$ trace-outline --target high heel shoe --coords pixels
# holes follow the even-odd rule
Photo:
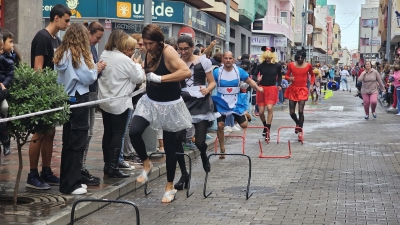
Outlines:
[[[174,189],[179,190],[183,190],[183,188],[187,189],[188,188],[189,176],[187,173],[186,175],[182,175],[178,182],[178,184],[177,182],[174,186]]]
[[[221,154],[225,154],[225,148],[220,148],[220,152]],[[219,159],[225,159],[225,155],[221,155],[220,154]]]
[[[297,125],[296,123],[295,133],[298,134],[299,130],[297,127],[299,127],[298,123]]]
[[[301,142],[303,141],[303,136],[302,132],[299,132],[298,135],[298,141]]]
[[[202,152],[201,154],[202,164],[203,162],[203,167],[204,171],[208,173],[209,171],[210,173],[210,163],[208,158],[206,152]]]

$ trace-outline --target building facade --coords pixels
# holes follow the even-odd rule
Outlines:
[[[367,61],[371,61],[374,64],[380,61],[379,50],[381,46],[381,36],[380,38],[381,33],[378,26],[379,6],[379,0],[366,0],[366,4],[362,4],[361,12],[359,32],[359,47],[358,49],[360,53],[360,63],[363,64]]]
[[[213,39],[217,40],[217,44],[213,51],[226,51],[225,46],[227,30],[226,22],[226,3],[213,0],[198,0],[174,1],[152,0],[152,23],[156,24],[160,27],[164,34],[165,39],[172,37],[177,38],[184,27],[191,27],[194,31],[195,35],[193,37],[196,45],[200,44],[207,47]],[[43,17],[45,20],[44,26],[49,23],[49,14],[53,5],[58,4],[63,4],[69,7],[73,13],[72,22],[98,21],[105,27],[104,37],[97,47],[99,52],[103,51],[107,38],[113,30],[121,29],[130,34],[137,33],[141,33],[144,26],[143,22],[144,16],[143,0],[87,0],[83,1],[49,0],[43,0]],[[250,46],[249,44],[251,36],[250,23],[245,28],[239,24],[239,6],[238,1],[230,0],[230,15],[231,23],[230,34],[229,48],[233,53],[242,54],[249,51]],[[60,38],[64,32],[60,32]]]
[[[266,15],[263,19],[257,20],[253,23],[252,30],[251,51],[252,57],[260,56],[261,52],[261,47],[264,46],[275,47],[278,60],[284,61],[290,58],[292,50],[294,38],[293,26],[292,22],[292,18],[294,14],[294,0],[278,1],[280,0],[268,0],[268,9]]]
[[[352,55],[348,49],[347,48],[343,48],[339,55],[339,60],[338,62],[339,66],[343,66],[348,65],[346,66],[351,66],[352,62]]]
[[[322,6],[317,4],[317,5],[315,9],[314,10],[315,20],[316,20],[315,24],[315,28],[313,32],[313,50],[312,62],[318,62],[322,64],[323,65],[327,63],[328,41],[328,33],[327,28],[328,23],[327,18],[329,14],[328,10],[328,6]]]
[[[393,0],[380,0],[379,3],[378,22],[379,20],[379,31],[381,39],[381,45],[379,51],[381,59],[386,58],[387,34],[388,29],[390,29],[390,54],[389,60],[392,64],[396,55],[400,55],[400,51],[398,51],[400,48],[400,16],[397,16],[396,11],[400,13],[400,2]],[[392,21],[388,21],[388,13],[389,15],[388,5],[389,1],[392,1],[391,20]]]
[[[342,50],[341,41],[341,29],[339,25],[340,24],[335,23],[333,27],[333,33],[332,52],[332,64],[335,65],[339,62]]]

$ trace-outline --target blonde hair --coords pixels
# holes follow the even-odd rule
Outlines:
[[[121,52],[125,52],[126,50],[126,45],[125,45],[127,41],[130,36],[122,30],[114,30],[110,35],[108,40],[105,46],[105,50],[108,51],[112,51],[114,48]]]
[[[123,39],[122,43],[125,47],[124,50],[125,48],[124,52],[126,52],[130,49],[134,49],[137,43],[136,39],[130,36],[126,39]]]
[[[314,73],[316,77],[321,77],[322,76],[319,69],[317,68],[316,67],[313,71],[313,73]]]
[[[271,58],[271,63],[273,64],[277,62],[276,55],[276,54],[272,52],[267,50],[268,51],[265,51],[261,54],[260,59],[260,63],[263,63],[264,62],[266,58]]]
[[[72,58],[72,64],[74,68],[79,68],[81,65],[81,57],[83,57],[85,63],[89,69],[94,69],[94,64],[92,58],[89,41],[88,32],[85,26],[79,23],[72,23],[70,27],[67,30],[59,47],[55,52],[55,55],[53,60],[54,64],[58,64],[62,59],[64,57],[64,53],[70,50]]]

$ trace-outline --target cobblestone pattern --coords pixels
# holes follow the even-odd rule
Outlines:
[[[317,106],[307,104],[305,128],[305,145],[298,143],[292,129],[283,130],[281,136],[281,144],[276,144],[276,131],[279,126],[294,125],[286,111],[276,112],[272,129],[271,144],[263,144],[266,154],[277,155],[287,153],[287,140],[291,140],[293,155],[291,159],[258,159],[259,149],[257,142],[261,137],[260,130],[253,129],[248,131],[246,143],[246,152],[252,159],[252,173],[251,186],[273,188],[275,193],[256,193],[248,200],[242,195],[232,194],[224,189],[236,187],[246,187],[248,168],[245,158],[229,156],[224,160],[220,160],[216,157],[211,158],[211,169],[207,189],[213,190],[213,194],[205,199],[203,195],[204,172],[202,168],[200,159],[195,159],[194,163],[192,184],[193,196],[187,199],[183,191],[178,192],[176,200],[170,204],[160,204],[165,182],[165,175],[150,184],[154,190],[152,194],[146,197],[141,189],[122,198],[135,202],[140,208],[142,224],[235,224],[239,225],[274,224],[399,224],[400,199],[397,187],[400,183],[399,176],[400,146],[397,135],[400,131],[397,117],[392,114],[385,114],[381,108],[377,108],[378,118],[367,121],[363,119],[364,114],[360,99],[354,97],[348,92],[337,91],[332,98]],[[110,205],[97,212],[78,221],[77,224],[93,225],[102,224],[134,224],[134,211],[130,207],[119,205]],[[241,152],[241,140],[232,138],[227,141],[227,153]],[[344,106],[344,111],[328,111],[329,106]]]

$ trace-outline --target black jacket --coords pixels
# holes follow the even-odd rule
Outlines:
[[[2,83],[8,88],[11,84],[14,78],[14,60],[11,54],[4,53],[0,55],[0,83]]]

